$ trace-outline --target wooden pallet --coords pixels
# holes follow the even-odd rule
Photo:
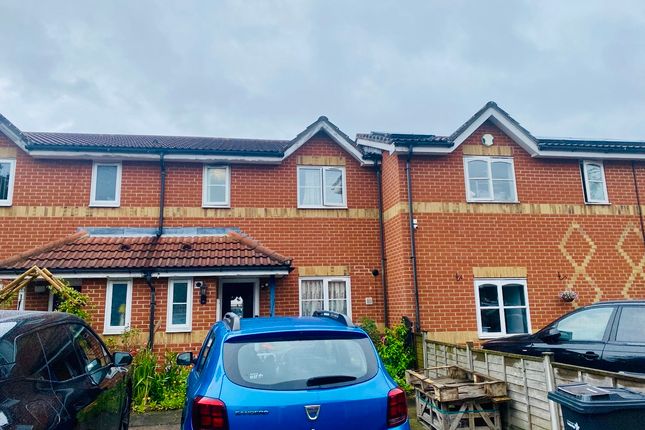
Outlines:
[[[455,366],[441,366],[416,371],[406,370],[406,382],[435,400],[441,402],[463,401],[468,399],[487,398],[491,399],[498,398],[503,398],[507,396],[506,383],[474,371]]]
[[[416,396],[417,420],[426,428],[432,430],[454,430],[458,429],[479,430],[502,430],[501,416],[499,408],[499,403],[486,399],[471,399],[455,402],[440,402],[429,396],[424,391],[415,388]]]

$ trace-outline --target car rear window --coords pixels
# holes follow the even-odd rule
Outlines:
[[[281,335],[245,337],[232,338],[224,344],[224,365],[227,376],[238,385],[269,390],[300,390],[335,387],[355,384],[373,378],[377,371],[377,362],[371,342],[368,337],[360,333],[326,333],[285,333]]]

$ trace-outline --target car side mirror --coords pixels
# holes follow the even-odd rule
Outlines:
[[[549,343],[553,343],[557,342],[560,338],[561,337],[561,333],[557,328],[553,327],[552,327],[545,331],[547,332],[542,333],[540,337],[544,342]]]
[[[126,366],[131,364],[133,360],[133,358],[131,354],[126,352],[115,352],[114,355],[114,362],[116,366]]]
[[[179,354],[178,355],[176,361],[177,364],[181,366],[190,366],[190,365],[194,364],[195,360],[193,354],[193,352],[184,352]]]

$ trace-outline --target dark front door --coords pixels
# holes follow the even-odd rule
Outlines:
[[[254,294],[254,284],[250,282],[248,283],[224,283],[222,289],[222,316],[229,312],[233,312],[244,318],[253,318]]]

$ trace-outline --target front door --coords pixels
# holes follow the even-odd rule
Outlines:
[[[254,283],[250,282],[246,283],[223,283],[222,288],[222,316],[229,312],[233,312],[244,318],[252,318],[254,309]]]

